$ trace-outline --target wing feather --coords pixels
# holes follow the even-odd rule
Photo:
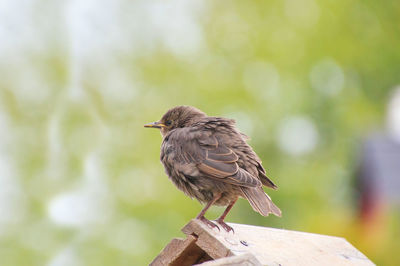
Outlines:
[[[163,142],[161,159],[170,164],[175,164],[175,168],[181,171],[184,169],[188,172],[184,165],[190,165],[198,169],[190,169],[191,175],[197,175],[203,178],[210,178],[236,185],[246,187],[261,187],[262,184],[258,177],[254,176],[238,165],[239,156],[232,150],[219,141],[218,138],[209,132],[203,133],[196,131],[192,131],[189,129],[179,129],[170,134]]]
[[[202,172],[211,176],[221,178],[225,178],[229,176],[232,176],[236,174],[238,170],[238,165],[235,163],[226,163],[209,160],[205,160],[197,166]]]
[[[238,157],[233,151],[226,148],[229,152],[226,151],[226,153],[218,153],[214,150],[207,150],[207,160],[215,161],[217,162],[232,163],[237,162],[238,158]]]
[[[219,144],[216,148],[206,148],[206,155],[204,159],[198,166],[199,170],[204,174],[212,178],[216,178],[224,182],[247,187],[261,187],[262,185],[261,181],[257,178],[253,176],[245,170],[240,168],[237,163],[239,157],[230,149]]]

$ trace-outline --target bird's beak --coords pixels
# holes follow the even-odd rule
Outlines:
[[[165,127],[165,125],[160,122],[152,122],[154,123],[145,124],[144,127],[149,128],[159,128],[159,129],[163,127]]]

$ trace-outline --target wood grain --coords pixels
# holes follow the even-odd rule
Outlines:
[[[375,264],[343,238],[288,230],[238,224],[228,224],[236,231],[229,233],[210,228],[199,220],[193,219],[181,229],[188,237],[184,240],[173,239],[150,265],[190,265],[202,263],[206,265],[237,265],[240,260],[246,265],[254,265],[289,266],[294,265],[298,266],[327,265],[340,265],[369,266]]]

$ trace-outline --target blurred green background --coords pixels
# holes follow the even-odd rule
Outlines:
[[[95,1],[1,0],[0,5],[0,259],[2,266],[25,265],[73,266],[78,265],[147,265],[173,237],[182,236],[180,229],[201,210],[201,205],[183,195],[168,179],[159,160],[161,137],[158,131],[143,128],[143,124],[158,120],[167,109],[177,105],[193,105],[210,115],[235,118],[240,129],[252,138],[250,143],[261,158],[268,174],[279,187],[279,191],[267,191],[283,212],[283,218],[263,217],[253,211],[246,201],[240,200],[229,215],[226,221],[298,230],[344,237],[379,265],[400,265],[400,216],[398,210],[388,208],[377,230],[365,230],[358,220],[357,197],[353,183],[362,139],[371,131],[384,128],[386,103],[390,91],[400,83],[400,1],[345,0],[225,1],[147,1],[107,0]],[[215,219],[223,210],[215,207],[207,215]]]

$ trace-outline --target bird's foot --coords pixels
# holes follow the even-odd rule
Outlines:
[[[215,220],[225,229],[225,231],[229,233],[231,230],[233,234],[234,233],[234,229],[230,226],[226,224],[223,220],[217,219],[219,220]]]
[[[204,223],[211,228],[217,228],[219,232],[220,230],[220,228],[215,224],[207,219],[203,216],[199,217],[196,218],[198,219]]]

